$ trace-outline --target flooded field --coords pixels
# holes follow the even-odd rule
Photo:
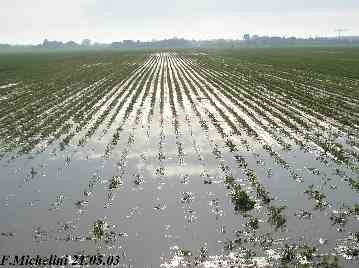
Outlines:
[[[212,51],[162,51],[80,56],[57,55],[55,59],[32,60],[36,55],[30,56],[21,68],[9,66],[0,67],[0,255],[91,255],[120,256],[119,267],[207,267],[359,267],[359,78],[292,67],[288,69]]]

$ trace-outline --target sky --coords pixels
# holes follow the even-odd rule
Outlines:
[[[348,29],[346,35],[359,35],[359,0],[141,0],[0,0],[0,43],[21,44],[40,44],[44,39],[65,41],[72,40],[79,42],[86,37],[97,42],[104,42],[120,41],[125,39],[144,40],[161,39],[175,37],[182,37],[190,39],[211,39],[216,38],[241,39],[245,33],[261,35],[292,36],[302,37],[331,36],[337,35],[334,30],[338,28]]]

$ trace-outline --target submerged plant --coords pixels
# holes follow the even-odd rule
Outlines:
[[[282,228],[284,227],[286,223],[286,219],[285,216],[282,215],[282,211],[287,207],[285,206],[278,207],[272,206],[268,208],[270,209],[269,210],[270,216],[269,214],[268,222],[274,226],[275,226],[276,229]]]
[[[156,175],[159,176],[164,176],[165,175],[165,171],[164,167],[158,167],[155,172]]]
[[[194,197],[192,192],[182,192],[182,196],[181,201],[183,203],[189,203],[193,201]]]
[[[248,165],[244,157],[240,155],[235,155],[235,158],[237,162],[239,165],[239,167],[243,168],[247,168]]]
[[[34,167],[31,167],[30,174],[32,180],[38,173],[35,169]]]
[[[343,228],[346,224],[348,219],[347,219],[350,212],[344,210],[340,210],[338,211],[333,211],[330,217],[330,219],[332,223],[332,225],[334,225],[338,226],[338,231],[342,231],[342,226]]]
[[[350,178],[348,180],[350,185],[354,190],[359,191],[359,181],[358,179],[354,179]]]
[[[104,237],[105,233],[106,232],[108,228],[108,224],[104,221],[102,220],[98,220],[94,223],[93,228],[93,234],[95,238],[95,239],[100,240]]]
[[[315,267],[322,268],[337,268],[342,267],[339,264],[339,260],[337,256],[330,256],[326,255],[324,256],[320,256],[320,260],[315,263]]]
[[[143,176],[139,174],[136,174],[135,177],[134,184],[137,185],[143,184],[144,182]]]
[[[257,197],[260,198],[263,202],[264,204],[268,204],[274,199],[270,197],[269,192],[266,191],[262,185],[258,184],[256,185],[256,189]]]
[[[110,181],[109,189],[111,190],[116,189],[121,185],[123,184],[123,183],[119,176],[113,176]]]
[[[236,212],[237,211],[248,211],[254,208],[255,204],[255,201],[251,200],[246,192],[242,190],[239,184],[237,184],[232,186],[232,193],[231,191],[232,202],[234,203]]]
[[[355,204],[353,208],[352,208],[350,212],[352,213],[350,214],[353,214],[357,216],[359,216],[359,204]]]
[[[296,248],[295,246],[291,246],[287,244],[286,244],[281,254],[281,260],[282,264],[288,264],[292,262],[296,259]]]
[[[190,250],[184,249],[179,249],[178,251],[177,249],[176,255],[179,256],[184,257],[188,257],[192,256],[192,252]]]
[[[239,238],[235,240],[228,240],[224,242],[224,250],[227,251],[232,251],[238,247],[241,243],[241,238]]]
[[[251,229],[255,230],[259,228],[259,222],[258,218],[254,217],[251,217],[246,224],[246,226],[250,227]]]
[[[314,199],[316,202],[316,204],[315,208],[323,209],[324,208],[328,205],[326,201],[323,200],[327,197],[325,195],[317,190],[314,190],[314,185],[310,185],[306,191],[304,193],[308,195],[310,199]]]
[[[226,142],[227,147],[230,149],[230,152],[234,152],[237,151],[236,145],[229,139],[227,139]]]
[[[353,238],[353,240],[357,242],[358,244],[359,242],[359,232],[356,232],[352,234]]]
[[[224,182],[227,186],[228,189],[232,187],[235,183],[235,180],[233,176],[231,175],[226,175],[224,181]]]
[[[287,143],[284,143],[283,147],[283,151],[291,151],[292,149],[292,145]]]
[[[209,254],[208,253],[208,248],[206,246],[202,246],[199,251],[200,255],[199,253],[199,256],[202,261],[208,258]]]
[[[307,246],[309,245],[304,245],[301,249],[300,255],[304,258],[305,258],[305,261],[308,262],[312,261],[314,257],[316,252],[317,252],[317,249],[315,247]]]
[[[91,237],[88,239],[93,240],[102,241],[106,244],[113,244],[114,240],[115,242],[118,236],[123,236],[127,234],[125,233],[117,233],[112,230],[111,229],[115,226],[110,226],[106,221],[99,219],[93,225],[92,233],[93,235],[92,239]]]

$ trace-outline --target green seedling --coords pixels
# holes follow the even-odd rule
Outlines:
[[[255,205],[255,201],[251,200],[248,195],[247,193],[242,190],[241,189],[240,185],[237,184],[232,186],[231,196],[233,204],[235,205],[235,210],[238,211],[248,211],[253,209]]]

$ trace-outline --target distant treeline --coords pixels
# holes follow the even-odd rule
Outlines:
[[[161,40],[143,41],[125,40],[117,42],[107,43],[92,43],[90,39],[84,39],[80,44],[73,41],[64,42],[60,41],[50,41],[46,38],[42,44],[34,45],[18,45],[0,44],[0,50],[33,49],[96,49],[100,48],[127,49],[133,49],[150,48],[157,49],[161,48],[165,49],[170,48],[227,48],[250,47],[258,47],[294,46],[303,46],[348,45],[359,45],[359,36],[327,37],[306,38],[267,36],[262,36],[245,34],[242,39],[223,39],[201,40],[190,40],[182,38],[174,38]]]
[[[338,45],[344,45],[359,44],[359,36],[327,37],[319,37],[311,38],[313,37],[305,38],[288,37],[268,36],[261,36],[255,35],[251,36],[248,34],[244,35],[242,44],[249,45],[274,45],[272,46],[281,45]]]

